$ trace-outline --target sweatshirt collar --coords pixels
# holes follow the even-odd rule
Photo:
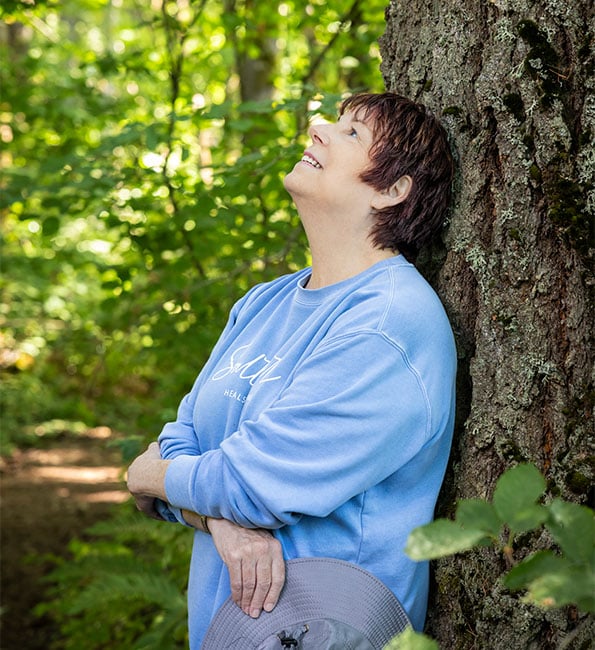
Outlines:
[[[305,286],[310,278],[311,272],[311,268],[304,269],[298,274],[296,290],[296,300],[302,304],[315,305],[323,303],[335,296],[347,292],[353,287],[359,285],[368,278],[389,267],[393,267],[409,265],[403,255],[396,255],[396,256],[380,261],[358,274],[345,280],[317,289],[309,289]]]

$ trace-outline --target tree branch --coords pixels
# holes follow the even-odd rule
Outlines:
[[[206,4],[207,0],[202,0],[186,28],[177,35],[171,24],[172,18],[166,13],[166,3],[162,2],[162,13],[170,65],[170,102],[171,108],[168,121],[166,144],[166,153],[162,170],[163,181],[168,191],[169,198],[174,215],[180,212],[175,190],[168,172],[170,158],[173,152],[173,146],[174,134],[177,116],[176,109],[176,103],[179,96],[184,63],[184,43],[188,37],[190,28],[196,23]],[[195,252],[190,235],[181,224],[180,232],[193,264],[200,276],[206,278],[206,273],[204,267]]]

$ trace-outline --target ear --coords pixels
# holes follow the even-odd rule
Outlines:
[[[377,210],[396,205],[406,200],[413,186],[413,179],[408,175],[402,176],[388,189],[378,193],[373,202],[372,207]]]

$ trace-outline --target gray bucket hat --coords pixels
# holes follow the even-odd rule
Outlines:
[[[272,612],[263,612],[257,620],[249,617],[229,598],[218,611],[213,619],[201,646],[201,650],[281,650],[285,648],[296,650],[380,650],[395,636],[411,625],[407,615],[393,592],[372,574],[358,566],[344,561],[326,558],[301,558],[286,562],[286,581],[277,605]]]

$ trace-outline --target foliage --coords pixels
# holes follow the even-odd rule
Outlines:
[[[439,650],[437,643],[435,641],[420,633],[416,633],[412,628],[407,628],[406,630],[394,638],[385,646],[384,650]]]
[[[298,219],[281,181],[305,148],[307,122],[314,114],[333,115],[341,94],[358,89],[382,90],[377,40],[384,27],[385,0],[288,0],[264,4],[242,0],[159,0],[150,3],[115,0],[49,0],[40,2],[3,2],[0,27],[0,128],[2,277],[0,281],[0,372],[2,376],[2,453],[79,426],[106,425],[126,435],[117,439],[124,456],[130,458],[171,418],[225,323],[231,304],[252,285],[304,266],[309,261]],[[135,517],[96,526],[89,540],[72,542],[70,556],[50,575],[49,601],[38,609],[56,618],[62,633],[55,648],[185,648],[184,586],[189,554],[188,531]]]
[[[595,514],[591,508],[555,498],[547,503],[537,503],[543,496],[546,486],[545,480],[536,467],[529,464],[520,464],[505,472],[498,480],[491,503],[481,499],[469,499],[458,502],[455,520],[438,519],[411,532],[405,552],[414,560],[430,560],[473,549],[478,546],[492,545],[503,553],[509,565],[514,565],[503,577],[504,586],[512,590],[526,590],[525,600],[544,608],[560,607],[571,604],[586,612],[595,612]],[[559,550],[544,549],[531,553],[515,565],[514,542],[520,535],[539,530],[543,525]]]
[[[122,510],[121,514],[112,520],[95,525],[89,532],[92,541],[73,540],[69,548],[71,557],[56,560],[58,565],[47,578],[51,585],[48,595],[52,599],[36,607],[39,614],[50,614],[61,627],[63,638],[57,640],[51,647],[66,650],[81,648],[98,648],[148,650],[166,650],[187,647],[187,613],[184,592],[188,567],[189,531],[181,527],[162,524]]]
[[[526,600],[543,608],[559,607],[573,603],[586,612],[595,612],[595,517],[590,508],[556,498],[546,504],[536,503],[542,498],[546,487],[545,480],[534,465],[520,464],[505,472],[498,480],[491,503],[481,499],[469,499],[458,502],[454,520],[437,519],[412,531],[407,542],[406,553],[416,561],[436,559],[490,544],[502,552],[509,565],[514,564],[513,545],[519,535],[529,533],[544,525],[559,548],[559,552],[541,550],[530,554],[518,563],[503,576],[503,585],[512,590],[527,589]],[[435,650],[439,647],[432,639],[408,629],[390,642],[384,650]]]
[[[4,3],[0,28],[2,56],[0,118],[2,179],[0,205],[2,257],[0,367],[8,382],[3,398],[3,450],[32,441],[31,425],[57,418],[106,425],[151,437],[171,417],[223,326],[230,306],[249,286],[305,265],[308,260],[298,219],[282,186],[282,176],[299,157],[306,141],[305,127],[313,111],[333,112],[340,94],[355,88],[381,89],[377,40],[384,25],[384,2],[297,0],[258,4],[246,0],[125,3],[105,0],[65,1],[58,3]]]

